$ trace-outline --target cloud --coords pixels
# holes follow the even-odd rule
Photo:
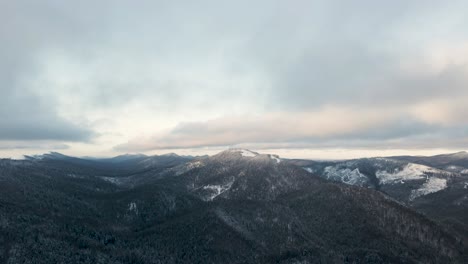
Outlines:
[[[466,1],[393,1],[385,3],[367,0],[355,1],[239,1],[232,2],[208,1],[185,3],[158,1],[82,1],[70,3],[54,0],[47,0],[40,3],[28,1],[5,1],[0,4],[0,16],[5,22],[0,25],[0,140],[84,142],[101,145],[92,148],[106,150],[111,146],[128,141],[114,149],[139,151],[168,148],[189,148],[249,144],[290,148],[345,146],[350,148],[367,147],[429,147],[432,143],[465,146],[468,97],[468,21]],[[99,135],[99,143],[93,141]]]
[[[0,98],[0,140],[47,140],[70,141],[89,141],[94,134],[87,126],[79,126],[61,117],[58,112],[54,109],[53,100],[49,100],[42,98],[21,85],[18,80],[13,81],[9,81],[6,75],[0,73],[0,92],[2,96]]]
[[[404,109],[366,109],[355,107],[328,106],[314,112],[303,112],[269,113],[264,115],[228,116],[201,122],[195,122],[181,123],[169,131],[145,138],[140,137],[115,147],[119,151],[145,151],[159,149],[178,149],[213,147],[242,146],[252,146],[257,149],[262,148],[294,148],[347,147],[372,146],[401,147],[405,144],[412,145],[411,141],[415,142],[420,138],[443,138],[450,130],[439,125],[427,123],[414,117],[410,117],[410,113]],[[468,134],[463,135],[468,139]]]
[[[21,9],[19,5],[3,2],[0,6],[0,15],[5,19],[5,23],[0,27],[0,41],[3,45],[0,54],[0,141],[15,141],[19,140],[30,141],[44,140],[67,141],[88,141],[94,136],[94,132],[85,125],[80,125],[61,116],[56,107],[56,102],[54,97],[43,96],[48,88],[43,86],[31,86],[31,81],[39,71],[36,52],[55,39],[56,32],[50,29],[55,29],[44,16],[46,14],[29,14],[39,19],[38,23],[32,23],[27,16],[30,10],[29,8]],[[19,11],[24,9],[25,13]]]
[[[445,98],[438,99],[436,98],[432,100],[424,102],[418,103],[411,107],[412,114],[427,123],[434,124],[439,124],[448,127],[454,126],[455,127],[464,126],[468,126],[468,105],[465,103],[468,102],[468,98],[460,97],[462,98],[444,99]]]

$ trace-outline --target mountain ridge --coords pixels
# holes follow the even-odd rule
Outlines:
[[[465,263],[467,242],[463,236],[430,217],[417,211],[382,191],[326,180],[317,172],[311,173],[292,161],[270,154],[263,154],[247,150],[226,150],[215,155],[184,160],[174,155],[153,157],[156,161],[146,168],[147,163],[127,163],[138,169],[125,170],[114,176],[115,164],[96,167],[94,162],[70,162],[66,159],[17,162],[0,160],[0,177],[4,190],[0,195],[0,211],[3,221],[0,227],[0,241],[7,241],[8,247],[0,247],[0,252],[22,252],[15,257],[19,261],[27,259],[36,263],[66,262],[101,263],[170,263],[192,263],[202,260],[206,263],[272,263],[367,262],[371,263],[394,262],[418,263],[422,262]],[[346,166],[370,164],[372,158],[359,163],[351,163]],[[396,166],[404,162],[395,164],[382,159],[382,164]]]

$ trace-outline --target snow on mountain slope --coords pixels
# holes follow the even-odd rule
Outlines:
[[[324,174],[326,178],[331,180],[340,181],[347,184],[360,186],[364,186],[368,181],[368,177],[363,174],[359,171],[359,168],[352,169],[346,168],[338,168],[333,166],[329,166],[324,169]]]
[[[353,160],[332,162],[322,162],[310,163],[309,166],[302,167],[307,171],[316,174],[328,180],[337,181],[347,184],[363,187],[375,188],[401,200],[411,201],[419,197],[446,189],[448,185],[453,184],[453,178],[460,174],[453,172],[424,165],[386,158],[365,158]]]
[[[247,149],[243,149],[233,148],[223,152],[221,152],[225,155],[229,156],[234,155],[232,156],[239,155],[245,158],[252,158],[256,157],[265,156],[265,155],[272,159],[276,161],[276,163],[280,163],[281,161],[280,157],[278,155],[272,154],[261,154],[257,152],[252,151]]]
[[[301,188],[305,185],[320,179],[315,179],[300,168],[286,162],[282,162],[278,155],[270,154],[263,154],[241,149],[230,149],[212,156],[201,159],[200,161],[203,165],[199,166],[195,169],[187,169],[193,166],[186,166],[186,168],[180,176],[180,180],[185,182],[185,185],[188,190],[205,201],[225,199],[271,200],[284,193]]]
[[[418,197],[421,196],[440,191],[446,188],[447,188],[447,180],[433,177],[434,178],[429,178],[419,189],[415,190],[412,191],[410,198],[410,200],[413,200]]]
[[[244,149],[232,148],[212,156],[214,158],[221,161],[224,160],[226,161],[233,160],[240,158],[245,159],[245,158],[249,159],[253,161],[259,161],[263,160],[264,161],[271,160],[278,164],[281,162],[281,158],[277,155],[273,154],[265,154],[256,152],[246,149]]]
[[[396,169],[392,172],[390,172],[383,170],[376,172],[376,176],[379,180],[381,184],[385,185],[389,185],[397,183],[405,184],[405,181],[423,180],[423,183],[417,189],[413,189],[408,197],[409,201],[411,201],[419,197],[433,193],[438,192],[447,188],[447,179],[442,177],[453,175],[449,172],[437,169],[423,165],[413,163],[409,163],[401,169]]]
[[[404,183],[405,180],[415,180],[424,179],[424,178],[428,179],[428,174],[444,174],[442,175],[449,174],[447,172],[433,168],[424,165],[409,163],[403,169],[397,168],[393,171],[389,172],[385,170],[380,170],[376,172],[376,176],[379,180],[381,184],[389,184],[393,183],[398,182]]]
[[[258,153],[253,152],[249,150],[243,149],[241,149],[239,150],[242,156],[245,157],[254,157],[258,155]]]
[[[204,200],[208,201],[212,201],[215,198],[221,194],[225,192],[231,188],[235,180],[234,177],[233,179],[225,184],[219,185],[207,185],[202,187],[204,188],[202,189],[211,191],[208,197],[207,196]]]
[[[281,161],[281,160],[278,155],[275,155],[269,154],[269,157],[274,160],[277,162],[275,163],[280,163]]]

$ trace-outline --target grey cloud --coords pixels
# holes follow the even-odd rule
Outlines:
[[[462,10],[463,2],[456,1],[443,5],[438,1],[422,2],[416,1],[394,1],[385,4],[372,1],[359,1],[351,3],[346,1],[301,1],[295,4],[273,1],[223,3],[216,1],[204,1],[200,4],[183,4],[154,1],[142,1],[137,4],[130,4],[124,1],[110,1],[70,3],[65,4],[59,1],[48,1],[44,4],[34,6],[38,11],[25,13],[23,19],[34,27],[28,29],[28,38],[19,38],[17,42],[33,41],[35,47],[64,53],[64,60],[95,72],[83,77],[87,80],[69,88],[82,90],[82,102],[89,108],[101,108],[118,107],[131,99],[150,106],[172,107],[208,106],[222,99],[224,107],[233,107],[250,98],[231,96],[229,101],[221,95],[237,93],[231,86],[242,89],[246,82],[232,83],[253,72],[252,79],[261,74],[272,84],[266,88],[256,87],[259,91],[268,90],[256,95],[268,108],[299,109],[313,108],[332,103],[361,104],[384,103],[392,99],[391,103],[430,97],[442,93],[443,89],[455,90],[431,82],[439,76],[429,76],[427,81],[404,75],[398,68],[401,59],[417,50],[426,40],[418,40],[420,33],[415,31],[415,40],[403,39],[399,32],[423,19],[432,18],[432,14],[442,12],[444,7],[450,11]],[[206,80],[223,73],[221,82],[211,83]],[[440,22],[448,31],[454,27]],[[451,15],[465,17],[463,11]],[[198,79],[186,75],[197,74]],[[196,99],[195,93],[203,95]],[[67,90],[65,86],[56,89]]]
[[[255,39],[254,52],[249,53],[257,63],[271,73],[272,85],[268,100],[270,108],[295,109],[314,109],[325,104],[370,105],[407,105],[439,97],[468,96],[466,75],[468,68],[466,64],[450,63],[439,72],[430,72],[431,65],[425,64],[424,49],[430,49],[440,41],[436,36],[431,39],[419,39],[421,32],[415,31],[413,36],[403,36],[394,32],[403,31],[419,20],[425,18],[430,19],[432,13],[438,13],[434,2],[434,8],[429,14],[425,14],[428,10],[421,5],[413,6],[410,11],[402,4],[392,2],[377,8],[373,6],[345,14],[341,17],[334,16],[332,21],[317,30],[312,30],[307,37],[284,34],[279,42],[272,41],[275,36]],[[444,40],[450,43],[464,44],[468,39],[465,33],[461,32]],[[457,5],[453,5],[454,9],[447,15],[461,16],[459,23],[468,25],[468,20],[464,14],[455,10]],[[409,62],[414,62],[421,72],[409,72],[401,66]],[[448,31],[454,26],[444,25],[445,21],[438,21]],[[391,7],[400,6],[401,12],[396,14]],[[314,19],[306,20],[314,29]],[[413,15],[413,19],[407,17],[408,12]],[[289,29],[294,32],[295,28],[292,24]],[[404,37],[414,38],[413,40]]]
[[[27,141],[36,140],[81,141],[88,141],[94,134],[87,126],[79,126],[61,117],[55,108],[55,99],[39,95],[48,87],[42,87],[38,90],[34,90],[26,84],[39,70],[36,55],[37,51],[56,39],[55,25],[46,18],[46,14],[40,13],[30,13],[36,4],[32,2],[27,5],[19,3],[3,2],[0,5],[0,15],[5,21],[0,28],[0,40],[1,44],[0,59],[0,140],[23,140]],[[30,21],[30,16],[34,17],[40,21]]]
[[[9,90],[4,88],[0,90],[3,96],[0,100],[0,140],[47,140],[70,141],[88,141],[96,134],[88,128],[83,126],[78,126],[60,117],[48,103],[47,101],[41,101],[41,98],[32,94],[17,94],[25,92],[16,86],[14,90]]]
[[[45,100],[21,85],[15,80],[9,80],[10,76],[6,76],[9,72],[0,73],[0,92],[2,96],[0,98],[0,140],[50,140],[73,141],[88,141],[95,134],[90,129],[84,126],[79,126],[72,123],[59,116],[55,110],[53,104],[53,100]],[[3,61],[2,66],[7,67],[8,61]]]
[[[333,103],[360,104],[371,104],[376,102],[405,103],[410,100],[421,100],[455,91],[466,94],[466,90],[461,90],[459,85],[452,87],[452,83],[464,75],[458,69],[447,69],[446,74],[430,76],[408,76],[404,69],[400,69],[402,63],[411,60],[418,61],[424,59],[418,55],[433,44],[439,42],[438,31],[450,32],[453,28],[468,24],[466,16],[462,10],[466,3],[458,2],[443,5],[441,2],[395,1],[385,3],[372,1],[343,2],[331,1],[331,4],[303,3],[299,11],[288,5],[279,15],[271,17],[265,24],[274,26],[260,28],[260,33],[252,36],[252,40],[246,44],[246,60],[257,65],[265,70],[271,78],[273,88],[270,92],[270,107],[296,108],[303,109]],[[462,43],[459,39],[467,40],[467,34],[460,31],[444,37],[448,43]],[[410,35],[400,33],[418,24],[422,21],[428,22],[427,28],[418,28]],[[449,21],[454,17],[460,19],[455,26]],[[427,37],[425,31],[434,30],[431,38]],[[439,17],[438,21],[430,20],[435,17]],[[460,80],[466,85],[467,79]],[[418,65],[424,69],[427,65]]]
[[[442,119],[456,111],[448,111],[433,123],[411,116],[410,107],[436,100],[450,101],[454,98],[468,98],[468,62],[450,61],[434,72],[431,66],[432,45],[468,43],[467,1],[390,1],[300,1],[296,2],[272,1],[241,2],[207,1],[184,3],[157,1],[90,1],[68,2],[50,0],[39,3],[32,1],[5,1],[0,4],[0,15],[6,23],[0,24],[0,129],[0,139],[87,141],[97,134],[79,120],[68,120],[59,112],[63,109],[83,113],[83,121],[96,112],[107,112],[111,119],[119,119],[118,111],[133,103],[162,116],[176,112],[201,111],[200,116],[194,122],[181,124],[169,133],[154,131],[156,135],[147,141],[132,142],[119,147],[144,149],[256,143],[316,146],[331,144],[366,145],[380,141],[389,143],[404,138],[407,145],[432,135],[448,140],[457,131],[465,131],[466,115],[459,115],[444,124]],[[362,109],[357,114],[368,116],[367,112],[380,112],[384,106],[405,109],[403,113],[395,112],[391,118],[384,116],[380,122],[374,115],[370,123],[360,121],[356,127],[320,120],[322,127],[303,127],[300,133],[273,133],[278,130],[273,121],[250,119],[226,125],[222,118],[215,122],[198,122],[212,116],[219,116],[238,109],[244,109],[242,114],[256,113],[268,117],[272,112],[294,117],[295,113],[315,112],[329,106],[352,107]],[[315,133],[321,128],[331,134]],[[453,52],[449,45],[443,52]],[[415,63],[407,69],[401,65]],[[456,104],[461,105],[467,100],[463,99]],[[278,121],[289,123],[282,117]]]

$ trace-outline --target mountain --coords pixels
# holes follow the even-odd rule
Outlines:
[[[465,152],[427,157],[409,157],[369,158],[353,160],[320,162],[321,161],[291,160],[293,164],[301,165],[304,170],[329,180],[374,189],[379,191],[447,226],[468,238],[468,174],[464,173],[465,168],[460,166],[467,156]],[[429,166],[433,161],[435,166]],[[460,169],[454,170],[455,166]]]
[[[445,154],[433,156],[396,156],[391,158],[404,161],[425,165],[460,173],[468,174],[468,152],[463,151],[459,152],[450,154]]]
[[[330,181],[309,172],[294,163],[271,154],[263,154],[243,149],[230,149],[210,157],[196,157],[180,163],[169,159],[152,163],[149,170],[142,169],[147,163],[139,163],[139,171],[125,170],[117,175],[114,168],[104,161],[95,161],[99,166],[86,163],[34,160],[0,160],[0,242],[0,263],[467,263],[467,241],[457,233],[404,205],[378,190]]]
[[[173,153],[169,154],[149,156],[141,154],[127,154],[109,158],[79,158],[67,156],[56,152],[52,152],[43,155],[25,156],[26,160],[45,166],[60,167],[65,170],[69,170],[73,171],[77,174],[85,174],[106,176],[113,177],[125,177],[131,175],[136,175],[151,172],[160,171],[167,168],[181,164],[193,159],[193,157],[183,156],[179,156]]]
[[[140,161],[149,157],[143,154],[124,154],[122,155],[117,156],[110,158],[103,158],[105,159],[94,158],[91,160],[98,160],[102,162],[117,163],[132,161]]]
[[[246,150],[231,149],[220,153],[209,158],[198,160],[195,168],[183,174],[180,178],[185,181],[188,191],[195,193],[203,200],[212,200],[218,196],[226,199],[239,198],[253,200],[271,200],[283,193],[298,189],[311,182],[311,178],[299,168],[289,166],[281,162],[280,158],[276,155],[266,154],[260,154]]]

